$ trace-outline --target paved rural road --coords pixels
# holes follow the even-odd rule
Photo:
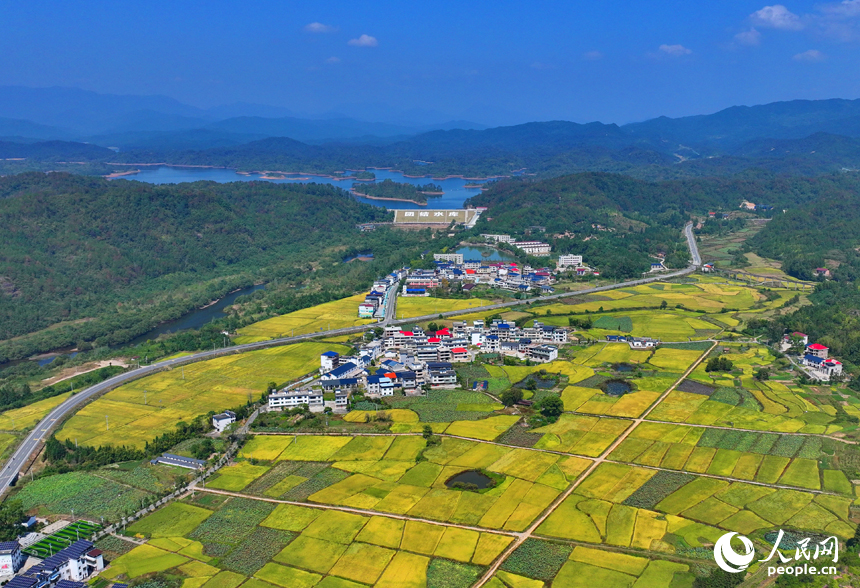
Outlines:
[[[3,467],[0,477],[0,496],[4,495],[27,463],[55,428],[66,416],[79,408],[89,400],[122,384],[142,377],[178,366],[226,355],[294,343],[323,336],[334,336],[359,333],[384,324],[398,325],[411,324],[440,317],[448,317],[521,305],[527,301],[518,300],[509,302],[392,321],[396,304],[391,304],[384,322],[293,336],[211,350],[164,361],[125,372],[78,392],[51,411],[26,437]],[[540,297],[540,301],[593,293],[634,286],[691,274],[701,265],[701,260],[690,223],[683,228],[691,256],[691,265],[684,269],[673,272],[657,274],[651,277],[572,292],[566,292]]]

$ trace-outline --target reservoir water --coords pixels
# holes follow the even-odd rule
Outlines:
[[[139,173],[114,178],[158,184],[193,182],[202,180],[223,183],[239,181],[268,181],[281,184],[298,183],[321,183],[333,185],[348,190],[356,183],[362,184],[371,182],[357,182],[353,180],[340,180],[325,176],[306,174],[288,174],[285,179],[264,179],[261,174],[240,174],[230,169],[177,167],[173,166],[144,166]],[[461,209],[465,200],[480,193],[480,188],[468,188],[464,186],[484,183],[487,180],[467,180],[460,178],[434,179],[430,176],[417,178],[404,176],[401,172],[382,169],[368,169],[375,173],[377,183],[389,178],[396,182],[417,185],[436,184],[442,186],[445,195],[438,197],[429,197],[426,207],[409,202],[378,200],[356,197],[361,202],[390,209]]]

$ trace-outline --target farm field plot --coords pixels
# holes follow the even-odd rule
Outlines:
[[[374,319],[358,319],[358,305],[364,301],[365,294],[360,294],[257,322],[237,330],[240,336],[235,339],[236,344],[268,340],[276,338],[354,326],[372,323]]]
[[[844,538],[853,535],[853,526],[847,519],[850,498],[754,485],[711,478],[672,474],[620,464],[603,463],[541,524],[537,531],[540,536],[682,554],[688,549],[702,547],[702,541],[714,541],[727,530],[749,534],[760,529],[770,529],[783,525],[802,530],[834,534]]]
[[[641,337],[647,336],[667,341],[683,341],[709,338],[719,333],[723,327],[704,320],[701,314],[678,310],[668,311],[642,311],[630,310],[613,313],[601,313],[597,319],[593,321],[593,328],[581,331],[587,336],[601,339],[610,334],[630,335]],[[546,316],[538,315],[542,323],[558,326],[568,326],[568,316]]]
[[[86,406],[72,417],[57,433],[57,439],[76,439],[81,444],[96,446],[109,444],[134,446],[140,448],[157,435],[174,430],[177,420],[189,420],[213,410],[224,410],[246,402],[249,394],[257,397],[270,381],[284,382],[302,375],[318,367],[320,353],[329,350],[342,352],[348,349],[339,345],[309,342],[255,351],[213,359],[149,376],[126,384],[108,393]],[[105,422],[106,414],[109,418],[108,431]]]
[[[561,396],[564,403],[565,411],[591,414],[634,418],[639,416],[661,395],[660,391],[639,390],[619,396],[610,396],[600,389],[569,386],[564,389]],[[635,385],[646,385],[651,386],[652,382],[646,382],[645,378],[633,381]]]
[[[685,392],[675,389],[649,414],[649,419],[672,422],[747,429],[776,432],[825,433],[826,424],[835,418],[815,409],[805,414],[803,419],[784,416],[761,410],[761,405],[745,399],[746,394],[733,394],[725,402],[712,399],[705,395]]]
[[[235,505],[236,499],[230,499],[206,518],[218,521],[214,524],[203,522],[195,529],[193,525],[173,529],[181,534],[135,547],[114,561],[100,576],[113,581],[132,580],[153,572],[185,575],[189,586],[205,585],[217,588],[235,588],[244,582],[257,588],[276,586],[283,588],[305,587],[352,588],[371,585],[394,588],[414,586],[441,585],[467,588],[513,540],[513,535],[468,530],[418,522],[285,505],[281,505],[263,520],[259,516],[260,508],[272,506],[264,503]],[[155,529],[172,514],[158,511],[138,522],[146,529]],[[210,559],[217,551],[218,559]]]
[[[43,478],[27,483],[14,497],[21,502],[25,511],[34,511],[42,515],[58,513],[69,513],[73,510],[79,516],[98,518],[102,516],[113,518],[118,518],[130,510],[139,508],[143,500],[155,496],[150,492],[92,475],[87,472],[72,472]]]
[[[487,396],[479,392],[456,390],[433,390],[428,396],[418,397],[408,397],[400,396],[390,397],[389,402],[397,409],[407,409],[417,414],[422,423],[450,423],[454,421],[468,420],[473,421],[485,418],[501,407]],[[415,422],[402,421],[393,424],[391,431],[395,433],[412,432],[420,432],[424,426]],[[443,428],[448,425],[439,425]]]
[[[533,433],[543,433],[542,437],[535,446],[537,448],[576,454],[592,457],[597,457],[611,445],[630,425],[632,421],[568,414],[563,414],[556,423],[532,430]]]
[[[579,545],[567,546],[539,540],[528,540],[519,547],[503,565],[495,578],[501,581],[494,587],[531,588],[541,588],[546,580],[551,581],[553,587],[568,588],[589,588],[595,586],[614,588],[623,588],[635,585],[651,588],[690,588],[695,580],[689,565],[680,563],[627,554]]]
[[[309,483],[309,475],[289,465],[298,459],[330,461],[335,471],[343,472],[343,477],[333,480],[301,498],[314,503],[351,507],[434,520],[482,526],[489,529],[521,531],[563,490],[586,468],[589,462],[585,459],[525,449],[515,449],[458,438],[444,437],[439,445],[424,448],[426,441],[420,437],[300,437],[298,444],[291,444],[277,459],[287,467],[261,489],[266,496],[278,496]],[[497,485],[480,493],[447,489],[446,481],[465,470],[485,470],[497,476]],[[613,419],[594,427],[594,432],[583,441],[582,448],[593,453],[596,447],[608,446],[614,438],[613,427],[627,427],[627,422]],[[251,481],[248,490],[257,492],[257,481]],[[423,448],[423,461],[414,461]],[[595,416],[582,418],[599,421]],[[464,425],[473,425],[476,421],[467,421]]]
[[[36,402],[27,406],[16,409],[6,411],[0,414],[0,430],[7,431],[20,431],[31,428],[53,409],[67,399],[71,393],[69,392],[50,398]]]
[[[431,297],[399,297],[397,301],[397,318],[408,318],[420,316],[431,315],[458,310],[465,310],[493,304],[493,301],[479,298],[471,299],[447,299]]]
[[[13,434],[5,433],[0,433],[0,455],[2,455],[11,447],[17,442],[18,436]]]
[[[771,484],[780,484],[815,490],[821,489],[821,478],[834,480],[833,486],[850,495],[848,487],[835,481],[845,477],[839,470],[819,470],[816,458],[822,455],[820,438],[800,435],[782,436],[772,433],[762,433],[693,427],[663,423],[643,422],[610,454],[609,459],[641,465],[716,475]]]
[[[718,313],[724,308],[743,310],[749,309],[763,297],[757,291],[741,286],[731,286],[716,283],[713,279],[699,276],[696,283],[681,284],[665,283],[642,285],[609,293],[584,295],[588,301],[574,305],[559,303],[544,307],[550,309],[553,315],[590,312],[594,313],[602,308],[604,312],[645,307],[659,308],[664,300],[671,307],[681,304],[685,309],[695,311],[700,310],[709,313]],[[610,296],[614,298],[607,300]]]

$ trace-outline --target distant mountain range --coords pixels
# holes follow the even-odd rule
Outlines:
[[[810,174],[860,168],[860,100],[800,100],[747,107],[731,107],[716,113],[673,119],[665,117],[624,125],[554,121],[490,128],[468,121],[451,121],[428,125],[361,121],[333,113],[329,118],[302,118],[284,108],[242,103],[202,110],[163,96],[116,96],[65,88],[0,87],[0,149],[7,159],[25,158],[44,162],[79,161],[221,165],[245,170],[273,169],[327,173],[362,167],[395,167],[407,173],[423,174],[505,175],[520,168],[545,177],[581,171],[619,172],[648,179],[731,174],[755,167],[774,173]],[[102,149],[83,149],[80,143],[87,143]],[[427,121],[427,112],[415,114]]]

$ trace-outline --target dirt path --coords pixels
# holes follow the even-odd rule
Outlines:
[[[97,362],[91,362],[78,366],[64,369],[58,374],[50,378],[42,380],[43,386],[49,386],[69,379],[75,376],[97,370],[103,367],[108,367],[112,365],[125,368],[129,365],[123,359],[114,359],[110,360],[105,360]]]

